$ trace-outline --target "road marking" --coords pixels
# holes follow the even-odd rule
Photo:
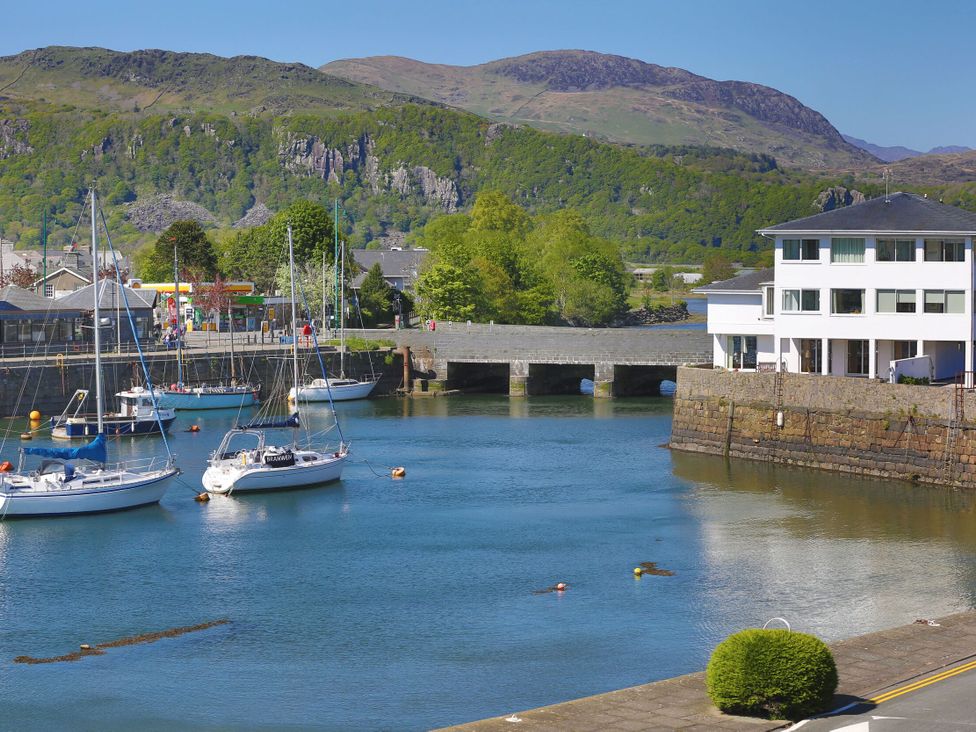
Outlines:
[[[865,721],[866,722],[855,723],[855,724],[837,728],[834,729],[834,732],[869,732],[869,722]]]
[[[879,695],[868,700],[872,703],[877,704],[885,702],[907,693],[920,689],[937,682],[957,675],[976,668],[976,660],[968,663],[938,674]]]

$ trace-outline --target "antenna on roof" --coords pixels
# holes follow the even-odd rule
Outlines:
[[[885,168],[883,172],[883,178],[885,182],[885,204],[890,203],[890,192],[889,192],[891,177],[891,172],[889,168]]]

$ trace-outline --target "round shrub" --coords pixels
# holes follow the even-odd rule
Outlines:
[[[811,635],[780,629],[750,629],[731,635],[716,647],[707,666],[706,677],[707,690],[714,704],[723,712],[779,719],[798,720],[824,710],[830,702],[838,682],[836,666],[830,650],[822,641]]]

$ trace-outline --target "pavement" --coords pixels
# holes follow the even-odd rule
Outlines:
[[[839,717],[802,723],[811,730],[839,730],[849,725],[868,724],[871,731],[922,729],[917,726],[879,727],[880,720],[853,718],[849,715],[864,711],[870,716],[889,716],[887,704],[899,699],[899,707],[924,689],[930,695],[951,679],[962,685],[970,671],[951,674],[952,667],[962,668],[976,656],[976,610],[922,623],[918,622],[829,644],[838,667],[839,684],[831,710],[846,709]],[[555,730],[570,732],[677,730],[771,730],[789,727],[789,722],[756,719],[722,714],[712,706],[705,689],[704,671],[590,697],[447,728],[460,732],[477,732]],[[931,729],[976,729],[976,725],[931,727]],[[854,727],[848,732],[868,732],[869,727]],[[927,715],[923,707],[909,713]],[[947,717],[961,717],[954,708]],[[970,709],[976,709],[976,704],[966,697]],[[969,687],[959,693],[972,697]]]

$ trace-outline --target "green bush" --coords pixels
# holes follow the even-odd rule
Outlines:
[[[838,682],[836,666],[829,648],[815,636],[783,630],[750,629],[731,635],[716,647],[707,667],[706,682],[709,695],[715,705],[724,712],[778,719],[798,720],[824,710],[830,702]]]
[[[914,377],[903,374],[900,374],[896,383],[911,385],[928,385],[931,380],[927,377]]]

